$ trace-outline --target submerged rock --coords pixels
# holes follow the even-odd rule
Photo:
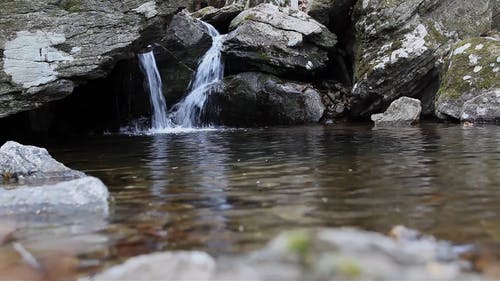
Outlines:
[[[457,257],[463,249],[403,227],[395,227],[392,238],[378,233],[363,231],[352,228],[338,228],[307,230],[299,230],[284,232],[270,242],[264,249],[242,256],[222,257],[215,259],[201,252],[171,252],[146,255],[131,259],[123,264],[111,268],[89,280],[185,280],[357,280],[482,280],[480,276],[462,271],[463,262]]]
[[[375,114],[371,116],[371,120],[374,121],[376,126],[391,125],[410,125],[418,122],[419,121],[422,108],[420,100],[407,97],[401,97],[390,104],[387,110],[383,113],[379,114]]]
[[[311,123],[315,123],[319,121],[323,115],[325,109],[318,91],[309,85],[303,83],[286,81],[280,79],[272,75],[252,72],[247,72],[225,78],[220,89],[216,89],[214,93],[209,96],[209,104],[207,108],[216,116],[207,116],[223,124],[241,126],[264,125],[285,125]]]
[[[380,110],[399,97],[406,96],[422,99],[424,104],[433,104],[427,101],[433,100],[437,88],[437,84],[442,58],[449,49],[452,42],[459,38],[467,38],[473,36],[478,36],[490,30],[492,23],[492,1],[488,0],[471,1],[467,0],[434,0],[426,1],[404,0],[395,1],[358,1],[355,14],[357,19],[356,28],[357,45],[356,50],[355,77],[356,82],[352,92],[355,100],[351,114],[355,117],[368,117],[373,113]]]
[[[287,74],[294,75],[308,74],[309,75],[326,67],[329,51],[333,50],[337,41],[336,36],[324,26],[303,12],[282,8],[269,4],[262,4],[254,8],[246,10],[237,16],[231,23],[230,28],[231,32],[227,36],[223,51],[226,57],[226,62],[231,71],[242,71],[257,70],[278,75],[283,75]]]
[[[19,216],[17,215],[47,213],[55,215],[69,215],[77,213],[98,213],[105,216],[108,212],[107,200],[109,195],[106,187],[99,179],[88,176],[81,172],[70,169],[57,161],[50,156],[46,149],[30,146],[25,146],[10,140],[0,148],[0,173],[3,177],[4,184],[0,184],[0,216]]]
[[[442,119],[450,118],[463,121],[482,122],[500,122],[500,40],[495,38],[479,37],[461,41],[455,44],[449,57],[446,62],[446,66],[436,100],[436,115]]]
[[[183,0],[149,1],[145,0],[113,1],[67,0],[55,1],[34,0],[30,1],[0,1],[0,8],[0,84],[0,118],[22,111],[39,107],[50,101],[63,98],[72,93],[75,85],[88,80],[106,76],[119,60],[132,57],[136,51],[145,45],[160,39],[163,33],[163,29],[171,15],[180,7],[190,6],[191,0]]]

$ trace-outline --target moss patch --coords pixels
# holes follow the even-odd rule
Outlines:
[[[84,2],[83,4],[82,0],[64,0],[59,3],[59,7],[69,12],[73,13],[82,11],[84,7]]]

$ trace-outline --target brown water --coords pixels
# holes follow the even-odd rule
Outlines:
[[[44,222],[21,229],[17,234],[32,249],[73,248],[82,259],[82,270],[91,271],[107,262],[113,263],[130,256],[153,251],[176,249],[200,249],[216,255],[245,252],[260,247],[281,230],[297,227],[338,226],[356,226],[360,228],[385,232],[395,225],[402,224],[457,243],[472,243],[478,245],[500,245],[500,126],[470,127],[448,125],[424,124],[415,128],[375,129],[370,126],[270,128],[241,130],[222,130],[148,136],[104,136],[48,145],[49,150],[54,157],[71,167],[101,178],[111,190],[110,215],[107,219],[76,218],[60,222]]]

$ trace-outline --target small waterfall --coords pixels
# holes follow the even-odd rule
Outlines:
[[[221,51],[224,40],[224,35],[221,35],[212,25],[202,22],[206,26],[213,41],[212,46],[202,58],[195,74],[194,78],[191,82],[189,94],[180,102],[174,107],[172,114],[172,118],[177,125],[190,128],[199,125],[202,112],[208,96],[211,92],[213,85],[221,81],[224,75],[224,66],[221,57]]]
[[[142,71],[143,71],[147,79],[150,96],[150,100],[153,112],[152,116],[151,129],[154,130],[159,130],[171,127],[171,123],[167,115],[167,108],[166,104],[165,99],[162,92],[162,83],[160,75],[157,66],[153,51],[148,51],[150,52],[138,54],[138,56]]]

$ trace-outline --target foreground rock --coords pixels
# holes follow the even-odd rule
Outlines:
[[[445,65],[446,67],[437,97],[436,102],[436,115],[443,119],[451,118],[463,121],[480,122],[500,122],[500,39],[480,37],[461,41],[454,46],[451,54]]]
[[[0,216],[15,216],[29,214],[38,214],[69,215],[77,213],[91,213],[106,216],[108,212],[107,200],[109,196],[106,186],[98,179],[70,169],[52,158],[45,149],[32,146],[24,146],[18,143],[10,141],[0,147],[0,173],[3,178],[3,184],[0,183]]]
[[[466,0],[423,1],[405,0],[395,1],[358,1],[356,8],[356,35],[358,43],[356,56],[355,75],[356,83],[353,90],[354,103],[351,114],[355,117],[367,117],[385,107],[391,102],[401,96],[407,96],[421,99],[425,105],[431,105],[438,86],[437,83],[442,59],[450,48],[451,44],[459,38],[465,38],[478,36],[489,31],[492,26],[492,19],[493,1],[487,0],[470,1]],[[434,110],[424,105],[424,112],[430,113]]]
[[[0,1],[0,8],[0,84],[0,118],[14,113],[39,107],[50,101],[63,98],[71,93],[77,84],[88,80],[106,76],[118,60],[132,57],[140,47],[159,40],[169,17],[180,7],[189,7],[192,1],[173,0],[161,1],[134,0],[126,1],[96,1],[84,0],[76,1],[68,0],[56,1],[35,0],[31,1]]]
[[[90,280],[255,280],[428,280],[482,280],[479,276],[463,272],[461,266],[465,263],[457,257],[463,249],[442,241],[437,241],[432,237],[422,236],[418,232],[397,226],[392,232],[393,238],[376,233],[349,228],[304,230],[285,232],[272,241],[263,249],[246,256],[214,259],[204,253],[194,252],[178,252],[160,253],[133,258],[96,276]]]
[[[371,120],[374,121],[376,126],[395,125],[406,125],[406,126],[417,123],[419,121],[422,108],[420,100],[406,97],[401,97],[390,104],[387,110],[383,113],[379,114],[375,114],[371,116]]]
[[[221,89],[217,89],[209,98],[208,110],[215,116],[208,116],[208,118],[226,125],[246,126],[261,125],[286,125],[312,123],[317,123],[323,115],[325,109],[318,91],[306,84],[295,82],[290,82],[282,80],[272,75],[252,72],[248,72],[225,78]]]
[[[310,75],[326,67],[329,51],[333,50],[337,41],[336,36],[323,25],[313,19],[305,13],[275,6],[270,4],[262,4],[254,8],[246,10],[237,16],[231,23],[230,28],[231,32],[227,36],[223,51],[227,59],[227,65],[233,71],[242,71],[257,70],[278,75]]]

